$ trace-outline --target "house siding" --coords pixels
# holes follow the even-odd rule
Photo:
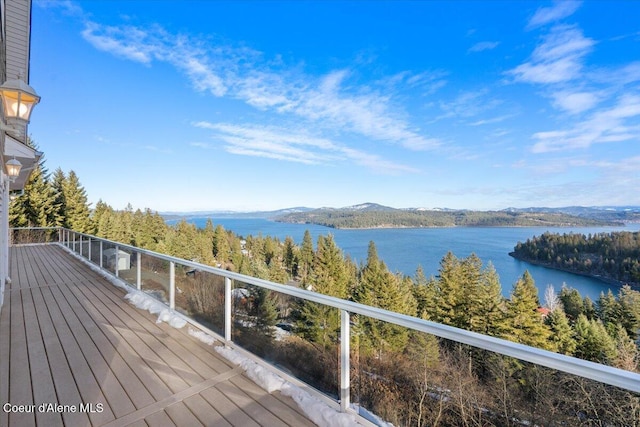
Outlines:
[[[14,0],[5,3],[5,15],[4,19],[6,39],[4,44],[6,48],[6,79],[15,79],[20,76],[24,81],[29,82],[29,60],[31,0]]]

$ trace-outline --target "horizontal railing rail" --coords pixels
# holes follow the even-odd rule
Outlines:
[[[340,404],[343,411],[349,410],[350,394],[349,359],[350,314],[357,314],[433,335],[438,337],[514,358],[634,392],[640,394],[640,374],[540,349],[501,339],[366,305],[325,295],[293,286],[280,284],[187,260],[78,232],[61,228],[49,228],[59,231],[59,243],[68,247],[87,242],[100,242],[100,248],[104,243],[113,246],[117,255],[119,250],[126,250],[145,255],[170,263],[170,297],[169,308],[174,309],[175,283],[175,265],[177,264],[223,277],[225,281],[225,295],[224,338],[232,343],[231,326],[231,281],[236,281],[266,289],[340,310],[341,315]],[[138,262],[138,290],[140,287],[140,266]],[[114,272],[107,270],[113,275],[118,276],[118,266]]]

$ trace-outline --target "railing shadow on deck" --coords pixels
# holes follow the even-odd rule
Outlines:
[[[640,374],[364,305],[284,285],[165,255],[62,228],[49,229],[12,229],[13,242],[25,242],[30,239],[62,245],[89,262],[159,301],[189,322],[218,337],[227,345],[240,351],[343,412],[376,413],[396,425],[426,425],[452,418],[465,417],[464,422],[503,425],[541,423],[599,422],[616,424],[620,419],[640,423]],[[322,313],[325,325],[308,325],[329,336],[325,341],[307,341],[295,323],[296,312],[303,308]],[[378,352],[362,344],[371,338],[362,336],[365,323],[369,330],[383,330],[400,339],[402,348],[398,354],[385,350],[389,343],[380,339]],[[501,395],[483,390],[483,377],[500,383]],[[266,318],[274,313],[264,313],[264,297],[278,315],[278,327]]]

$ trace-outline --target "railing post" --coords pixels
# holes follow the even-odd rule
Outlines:
[[[141,278],[141,253],[139,252],[137,252],[137,263],[136,261],[137,267],[137,282],[136,282],[138,291],[139,290],[141,290],[142,279]]]
[[[103,242],[104,241],[100,240],[99,249],[99,256],[100,258],[99,263],[101,270],[103,267]]]
[[[172,310],[176,309],[175,308],[175,262],[171,261],[170,264],[170,284],[169,282],[170,289],[169,308]]]
[[[340,331],[341,343],[341,355],[340,392],[340,404],[342,412],[347,412],[350,408],[350,315],[348,311],[344,310],[341,310],[341,327]]]
[[[76,237],[74,232],[73,235],[73,252],[76,252],[76,240],[75,242],[76,238],[75,240]]]
[[[92,240],[90,236],[89,238],[88,245],[88,259],[90,262],[92,261],[91,256],[91,244]]]
[[[115,268],[114,266],[115,272],[115,276],[118,277],[119,277],[118,265],[119,259],[119,246],[117,245],[115,245],[115,252],[114,256],[115,260]]]
[[[231,332],[232,297],[231,288],[231,279],[225,276],[225,341],[232,341]]]
[[[83,256],[83,237],[84,236],[80,235],[79,246],[79,254],[82,258]]]

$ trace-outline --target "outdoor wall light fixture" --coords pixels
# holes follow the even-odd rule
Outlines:
[[[22,165],[19,161],[14,158],[9,160],[6,163],[7,174],[10,180],[13,182],[19,175]]]
[[[20,79],[12,79],[4,82],[0,87],[0,96],[2,99],[4,115],[6,119],[17,119],[25,123],[29,122],[31,113],[34,105],[40,101],[40,97],[36,93],[34,89]]]

